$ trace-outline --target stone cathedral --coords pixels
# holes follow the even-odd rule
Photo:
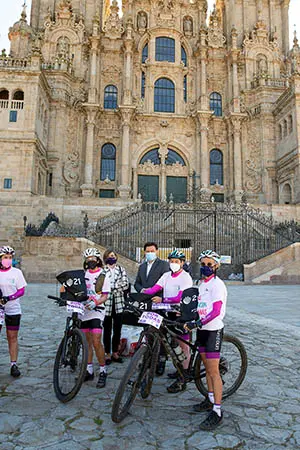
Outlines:
[[[293,47],[289,46],[289,0],[217,0],[213,12],[208,14],[206,0],[124,0],[121,8],[116,0],[33,0],[29,25],[24,7],[20,19],[9,29],[10,51],[0,55],[0,205],[7,207],[13,224],[15,211],[36,218],[45,216],[50,207],[63,217],[71,217],[67,211],[78,211],[78,218],[85,207],[98,212],[104,204],[107,212],[126,205],[139,198],[147,201],[172,200],[182,203],[189,202],[198,193],[214,196],[215,201],[239,200],[245,194],[249,203],[263,205],[298,205],[300,200],[300,49],[295,31]]]

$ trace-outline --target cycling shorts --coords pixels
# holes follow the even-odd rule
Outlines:
[[[5,314],[5,320],[6,328],[7,330],[18,331],[20,327],[21,315],[22,314],[12,315]],[[0,324],[0,331],[2,327]]]
[[[81,322],[81,326],[80,327],[83,332],[88,332],[101,334],[102,332],[102,322],[100,319],[96,318],[95,318],[93,319],[92,319],[84,321]]]
[[[221,346],[223,337],[223,328],[221,329],[212,331],[210,330],[197,330],[197,341],[198,351],[201,353],[205,353],[207,359],[219,359],[220,357]]]

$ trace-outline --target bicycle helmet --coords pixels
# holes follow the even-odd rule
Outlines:
[[[92,257],[92,256],[100,259],[101,258],[101,254],[99,250],[97,248],[89,247],[91,248],[87,248],[83,253],[83,256],[86,260],[88,257]]]
[[[168,259],[173,259],[171,258],[178,259],[184,261],[185,261],[186,258],[184,253],[181,251],[177,249],[175,249],[168,255]]]
[[[213,259],[219,266],[221,262],[221,258],[220,255],[215,252],[216,251],[210,250],[204,250],[206,251],[202,251],[198,259],[200,262],[201,260],[201,259],[206,257],[209,258]]]
[[[12,247],[8,246],[2,246],[0,249],[0,257],[1,257],[6,254],[9,254],[13,256],[15,255],[15,251]]]

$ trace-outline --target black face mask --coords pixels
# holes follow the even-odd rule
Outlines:
[[[92,269],[92,270],[96,268],[98,264],[97,261],[88,261],[86,264],[87,269]]]

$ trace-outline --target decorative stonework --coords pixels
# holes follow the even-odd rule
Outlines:
[[[252,128],[248,133],[247,141],[248,145],[249,158],[245,162],[245,175],[246,173],[245,186],[246,190],[253,193],[257,193],[261,191],[262,187],[261,168],[260,170],[261,162],[261,145],[257,132]]]
[[[124,32],[124,29],[122,21],[119,16],[119,9],[118,5],[117,0],[113,0],[111,5],[110,8],[110,14],[104,25],[103,29],[104,33],[110,37],[110,38],[115,39],[120,38],[122,33]]]
[[[223,33],[219,16],[217,11],[216,8],[215,8],[210,17],[210,24],[207,33],[207,45],[213,48],[219,48],[223,47],[226,41],[226,39]]]
[[[79,153],[75,151],[69,154],[68,155],[65,164],[64,162],[63,172],[63,176],[65,181],[70,185],[72,185],[76,183],[79,179]]]

